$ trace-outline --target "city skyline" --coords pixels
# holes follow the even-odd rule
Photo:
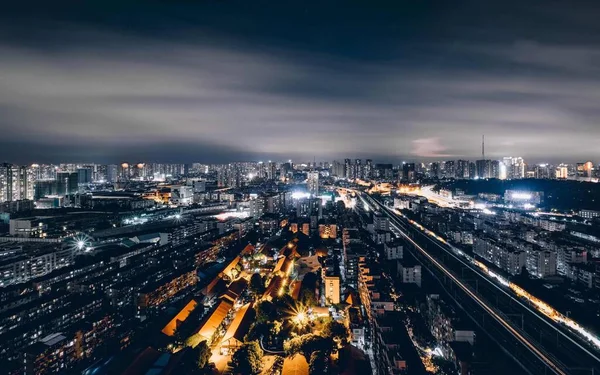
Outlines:
[[[4,73],[1,81],[0,158],[26,164],[36,160],[71,161],[87,154],[91,160],[146,160],[227,162],[237,160],[311,159],[316,152],[332,160],[347,155],[388,161],[478,158],[481,133],[486,135],[488,158],[518,155],[535,162],[599,160],[600,114],[596,108],[599,74],[594,62],[598,55],[594,9],[556,4],[536,5],[504,2],[500,5],[468,3],[450,8],[446,4],[373,6],[353,4],[340,8],[329,2],[318,9],[270,4],[268,14],[252,4],[230,3],[148,3],[142,8],[129,3],[113,3],[105,6],[62,4],[10,5],[3,14],[0,35],[0,68]]]

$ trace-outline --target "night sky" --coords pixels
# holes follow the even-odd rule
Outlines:
[[[334,158],[357,157],[386,161],[479,158],[482,133],[486,135],[486,157],[521,156],[532,162],[600,160],[600,6],[597,2],[551,1],[316,1],[117,1],[23,1],[21,5],[3,6],[0,15],[0,160],[20,163],[72,161],[114,162],[132,160],[172,162],[262,160],[330,160]]]

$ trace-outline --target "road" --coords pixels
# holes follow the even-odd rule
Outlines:
[[[543,364],[545,369],[538,373],[569,374],[575,373],[575,366],[579,367],[577,374],[594,373],[593,369],[599,364],[597,357],[586,348],[580,345],[567,335],[531,309],[486,278],[484,282],[474,284],[465,281],[464,277],[457,277],[465,269],[472,266],[459,260],[453,267],[448,267],[449,259],[456,256],[449,250],[437,241],[423,233],[419,233],[401,218],[368,195],[360,194],[368,198],[371,208],[376,207],[390,218],[390,222],[396,233],[407,240],[429,265],[435,267],[443,277],[448,278],[456,286],[511,336],[522,348],[527,350],[536,360]],[[521,322],[525,319],[523,310],[528,310],[527,314],[533,314],[537,316],[537,320],[528,317],[526,327],[520,327],[514,320],[507,317],[504,310],[509,310],[509,314],[517,311],[521,316]],[[532,340],[530,334],[524,328],[531,328],[540,334],[540,340]],[[500,293],[510,297],[515,301],[506,303],[498,297]],[[478,285],[486,286],[486,298],[482,298]],[[568,366],[557,359],[553,353],[562,359],[569,356]],[[476,277],[484,277],[474,268],[469,275]],[[556,339],[556,345],[548,345],[548,336]],[[488,302],[489,297],[496,298],[496,305]],[[552,354],[548,353],[548,348],[552,349]],[[522,367],[529,365],[521,363]],[[544,346],[537,341],[544,342]]]

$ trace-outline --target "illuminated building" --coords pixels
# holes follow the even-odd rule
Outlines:
[[[79,179],[78,177],[78,173],[74,172],[57,172],[56,189],[56,194],[60,196],[66,196],[78,193],[78,183]]]
[[[138,309],[142,311],[148,308],[157,307],[166,302],[175,295],[188,288],[196,285],[198,278],[195,267],[178,271],[171,275],[167,275],[160,279],[149,282],[142,290],[140,293],[138,301]]]
[[[271,180],[275,180],[276,178],[277,167],[275,162],[269,161],[267,165],[267,179]]]
[[[557,253],[553,251],[549,251],[536,249],[532,249],[527,251],[527,269],[529,273],[539,278],[543,278],[557,274]]]
[[[586,179],[593,177],[593,173],[594,169],[593,163],[591,161],[587,161],[587,162],[578,163],[576,164],[576,168],[577,178]]]
[[[538,205],[543,202],[544,194],[543,192],[529,191],[505,190],[504,199],[505,204],[524,205],[530,204],[533,205]]]
[[[353,166],[352,163],[351,159],[344,159],[344,161],[345,177],[348,179],[353,179],[356,177],[354,171],[355,171]]]
[[[50,273],[55,270],[72,264],[73,258],[73,249],[67,247],[63,247],[59,244],[30,242],[16,243],[7,242],[1,244],[0,251],[3,255],[0,267],[0,287],[4,287],[10,285],[25,282],[30,280]],[[15,231],[15,236],[21,232]],[[36,224],[35,229],[39,228]],[[38,232],[34,232],[39,236]]]
[[[353,166],[353,170],[354,178],[358,179],[362,179],[364,178],[363,174],[362,161],[361,159],[355,159],[354,165]]]
[[[131,176],[131,169],[129,163],[125,162],[124,162],[119,165],[117,175],[117,181],[121,182],[125,181],[129,181],[129,180]]]
[[[456,166],[454,161],[447,161],[445,162],[444,163],[444,177],[447,178],[456,178]]]
[[[507,168],[504,162],[499,161],[499,171],[498,178],[502,180],[503,180],[507,179],[508,175]]]
[[[409,182],[414,182],[416,181],[416,177],[415,164],[413,163],[404,163],[402,167],[402,180],[411,183]]]
[[[255,218],[259,218],[263,215],[265,207],[265,201],[264,197],[259,195],[255,199],[251,199],[248,203],[249,209],[249,214],[250,216]]]
[[[46,236],[44,234],[47,227],[43,222],[35,218],[22,218],[20,219],[10,219],[9,226],[9,233],[11,236],[28,238],[33,237],[42,238]]]
[[[315,171],[312,171],[307,173],[307,189],[310,195],[314,197],[318,196],[319,194],[319,172]]]
[[[54,373],[60,373],[72,368],[77,365],[80,361],[93,357],[95,350],[99,348],[106,340],[115,335],[114,319],[110,316],[102,316],[97,318],[89,320],[73,333],[54,333],[46,336],[24,350],[24,373],[34,375],[42,375]]]
[[[34,192],[35,174],[33,169],[26,166],[18,166],[11,164],[5,163],[0,165],[0,202],[14,201],[34,198]]]
[[[193,194],[192,187],[183,185],[177,185],[171,187],[171,202],[176,205],[185,206],[191,204],[193,200]]]
[[[319,236],[323,239],[333,239],[337,238],[337,225],[335,224],[319,224]]]
[[[332,169],[331,171],[333,176],[339,177],[342,178],[346,177],[346,164],[342,163],[338,161],[334,161],[333,164]]]
[[[534,178],[539,179],[547,179],[551,178],[551,169],[549,164],[538,164],[534,166]]]
[[[492,175],[492,161],[490,160],[485,159],[483,160],[478,160],[475,162],[476,168],[476,176],[481,179],[490,178]]]
[[[336,304],[340,303],[340,275],[325,275],[323,278],[324,291],[325,291],[324,295],[326,300],[328,304]]]
[[[503,165],[503,163],[497,160],[492,160],[491,162],[490,160],[489,178],[499,178],[500,176],[501,165]]]
[[[527,265],[527,252],[499,245],[496,241],[490,238],[474,237],[473,249],[474,253],[512,275],[516,275],[520,273],[523,267]]]
[[[403,282],[401,283],[406,283],[415,284],[421,288],[421,266],[416,264],[407,264],[406,261],[398,261],[397,265],[398,269],[398,274]]]
[[[555,173],[555,178],[558,179],[567,179],[568,177],[568,166],[565,164],[561,164],[556,168]]]
[[[440,165],[438,162],[432,162],[429,169],[429,177],[432,178],[438,178],[441,176]]]
[[[400,241],[394,241],[392,242],[388,242],[384,244],[384,250],[386,255],[386,259],[391,260],[398,260],[403,259],[403,247]]]
[[[503,158],[503,162],[506,167],[507,173],[507,179],[520,179],[525,177],[525,163],[522,157],[513,157],[509,156]]]
[[[458,179],[468,179],[469,177],[469,161],[465,160],[458,160],[456,163],[455,173],[455,177]]]
[[[365,163],[364,168],[363,178],[367,180],[370,180],[372,177],[373,179],[373,162],[371,159],[367,159]]]

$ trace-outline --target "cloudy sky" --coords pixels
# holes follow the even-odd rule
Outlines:
[[[487,157],[522,156],[533,162],[600,160],[600,4],[557,1],[436,1],[235,1],[231,0],[97,1],[60,1],[19,2],[0,13],[0,159],[16,163],[74,161],[116,162],[126,160],[177,162],[286,159],[321,160],[348,157],[370,157],[379,161],[479,158],[482,133],[486,136]]]

